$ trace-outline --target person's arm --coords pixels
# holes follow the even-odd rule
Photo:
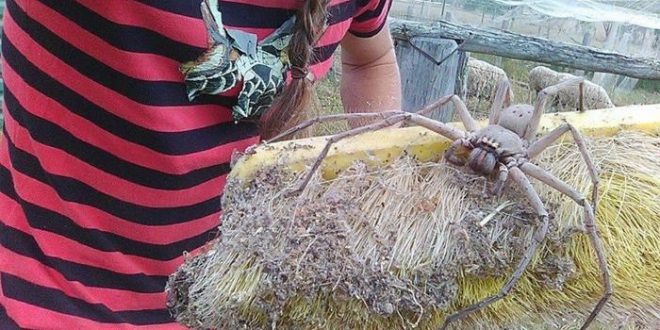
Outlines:
[[[376,112],[401,109],[401,85],[399,72],[391,36],[385,25],[376,35],[366,38],[347,33],[341,44],[342,71],[341,92],[342,103],[346,112]],[[352,123],[352,127],[357,125],[365,123]]]

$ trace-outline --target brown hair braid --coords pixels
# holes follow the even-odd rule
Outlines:
[[[291,73],[293,79],[273,105],[260,119],[260,129],[262,138],[267,139],[292,126],[304,118],[312,99],[312,82],[306,78],[308,66],[312,59],[314,46],[325,30],[327,17],[327,10],[330,0],[303,0],[303,5],[299,8],[296,21],[288,50],[288,55],[292,68]]]

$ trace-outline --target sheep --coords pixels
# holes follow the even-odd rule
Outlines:
[[[480,60],[475,59],[470,57],[468,60],[468,85],[467,92],[468,97],[475,97],[479,99],[485,99],[491,101],[494,96],[498,82],[503,78],[507,77],[506,73],[501,68]]]
[[[561,81],[576,77],[573,75],[565,73],[560,73],[543,66],[538,66],[529,71],[529,85],[532,90],[538,92],[547,87],[556,84]],[[593,109],[612,108],[614,105],[604,88],[590,81],[585,80],[583,93],[584,99],[584,105],[585,109]],[[573,90],[570,89],[559,92],[555,100],[555,103],[563,106],[576,108],[579,94],[578,89]]]

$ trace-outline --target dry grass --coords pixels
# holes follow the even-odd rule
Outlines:
[[[660,92],[656,92],[639,89],[635,89],[629,92],[621,93],[616,93],[612,96],[612,100],[615,104],[620,106],[622,105],[645,104],[660,104]]]
[[[372,170],[358,163],[330,183],[316,179],[297,199],[283,194],[300,176],[267,167],[251,182],[230,182],[224,197],[222,238],[208,245],[208,251],[197,258],[190,258],[173,278],[169,287],[176,293],[173,308],[179,321],[196,328],[272,327],[306,329],[438,327],[447,313],[498,291],[530,239],[533,215],[517,191],[509,188],[502,198],[484,197],[485,181],[437,163],[420,164],[403,158],[391,166]],[[660,138],[628,134],[595,140],[589,143],[596,162],[601,168],[602,195],[596,216],[607,249],[616,294],[599,318],[599,327],[648,328],[660,323],[660,245],[657,239],[660,235],[660,164],[653,158],[660,153]],[[535,185],[553,216],[549,237],[512,296],[467,319],[461,328],[537,328],[540,323],[551,329],[572,329],[584,318],[602,291],[594,255],[583,231],[581,210],[575,203],[539,184]],[[587,194],[590,189],[587,173],[573,145],[552,146],[538,163]]]
[[[341,74],[338,69],[340,68],[340,64],[336,63],[334,67],[336,71],[317,83],[315,88],[319,106],[318,105],[317,115],[321,115],[343,113],[343,107],[340,96],[339,89]],[[316,136],[329,135],[339,132],[348,130],[349,126],[346,122],[322,123],[315,128],[312,135]]]

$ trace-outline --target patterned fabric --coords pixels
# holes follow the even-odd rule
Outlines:
[[[235,103],[240,85],[219,96],[200,96],[190,103],[178,65],[196,58],[208,46],[198,0],[108,0],[7,0],[2,43],[5,126],[0,144],[0,329],[27,328],[112,329],[133,328],[178,329],[165,308],[164,283],[182,261],[182,252],[195,250],[216,235],[220,212],[220,196],[233,150],[242,150],[260,140],[252,123],[234,124],[230,109]],[[312,72],[319,78],[331,67],[331,55],[347,31],[361,37],[369,37],[382,29],[391,0],[336,0],[330,7],[329,29],[316,46]],[[293,15],[299,0],[237,0],[221,2],[226,26],[252,33],[263,39]]]
[[[296,17],[292,17],[286,21],[275,31],[260,42],[257,41],[257,35],[240,30],[226,29],[222,21],[222,15],[217,0],[204,0],[200,10],[209,35],[209,49],[196,60],[182,64],[182,70],[188,93],[188,98],[192,100],[201,94],[217,95],[225,92],[234,87],[242,80],[243,86],[237,98],[237,104],[232,107],[232,114],[236,122],[241,120],[260,116],[271,107],[274,100],[285,87],[285,76],[289,69],[289,61],[286,50],[291,40]]]

